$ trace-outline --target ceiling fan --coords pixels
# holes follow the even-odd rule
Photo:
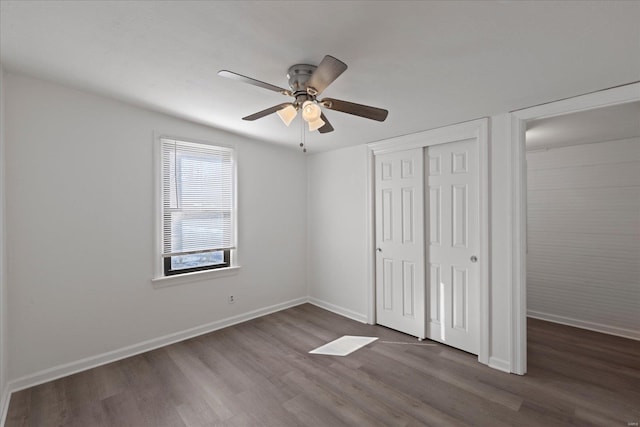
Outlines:
[[[297,64],[290,67],[287,75],[289,82],[290,89],[286,89],[239,74],[226,70],[222,70],[218,72],[220,76],[247,83],[293,97],[293,101],[280,104],[242,118],[244,120],[253,121],[276,112],[287,127],[297,115],[298,110],[302,110],[302,119],[308,123],[309,131],[317,130],[321,133],[328,133],[334,130],[323,112],[321,107],[328,109],[358,116],[382,122],[387,118],[388,110],[331,98],[317,99],[320,94],[347,69],[347,65],[341,61],[327,54],[318,66],[307,64]]]

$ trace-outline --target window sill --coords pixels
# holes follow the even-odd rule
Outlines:
[[[233,266],[231,267],[201,271],[176,275],[171,276],[159,277],[151,279],[154,288],[160,288],[205,280],[231,276],[237,274],[241,267],[239,266]]]

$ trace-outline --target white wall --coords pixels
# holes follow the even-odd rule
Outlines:
[[[511,370],[511,313],[510,309],[511,301],[512,272],[510,267],[512,262],[512,222],[511,195],[513,190],[511,177],[512,171],[512,144],[510,132],[510,118],[508,113],[491,117],[490,124],[489,153],[490,161],[490,252],[491,256],[489,282],[490,280],[490,341],[489,362],[491,366],[507,371]]]
[[[528,315],[535,317],[629,337],[640,338],[640,137],[632,139],[586,144],[527,153],[528,171],[528,232],[527,287]]]
[[[0,63],[0,418],[4,413],[4,408],[8,398],[7,387],[7,377],[6,373],[7,365],[7,350],[6,337],[7,315],[6,286],[6,264],[5,233],[5,118],[5,108],[4,71]],[[4,421],[0,419],[0,425]]]
[[[309,294],[314,303],[347,316],[364,322],[367,318],[368,304],[368,267],[367,258],[368,254],[367,241],[369,232],[366,219],[368,215],[367,194],[367,147],[363,145],[310,155],[307,162],[308,174],[308,266]]]
[[[7,248],[9,309],[7,339],[10,343],[8,379],[25,385],[35,378],[46,379],[54,373],[63,374],[80,360],[142,343],[149,343],[164,336],[261,309],[303,301],[306,296],[306,159],[302,153],[247,139],[97,96],[8,72],[5,76],[6,124]],[[154,260],[154,227],[152,140],[155,133],[236,146],[238,155],[239,207],[239,252],[242,268],[236,275],[156,289],[151,282]],[[238,298],[234,305],[227,304],[227,295],[232,293]]]

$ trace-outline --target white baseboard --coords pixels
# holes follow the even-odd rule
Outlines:
[[[586,321],[584,321],[567,317],[530,310],[527,311],[527,316],[533,318],[575,327],[613,335],[636,340],[640,340],[640,331],[622,328]]]
[[[0,397],[0,426],[4,426],[6,421],[11,393],[8,384],[7,384],[2,391],[2,395]]]
[[[349,309],[326,302],[312,297],[308,297],[308,302],[321,308],[362,323],[367,323],[367,314],[358,313]]]
[[[307,298],[303,297],[245,313],[167,335],[101,354],[40,371],[9,382],[7,394],[73,374],[165,346],[188,339],[272,313],[296,306],[308,302]],[[9,400],[8,394],[5,399]]]
[[[488,366],[495,369],[508,373],[511,373],[510,364],[509,362],[504,360],[493,357],[490,357],[489,360]]]

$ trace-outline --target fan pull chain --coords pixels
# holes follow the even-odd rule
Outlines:
[[[302,149],[303,153],[305,153],[307,152],[306,145],[306,140],[305,125],[304,127],[305,122],[304,120],[300,120],[301,125],[300,128],[301,129],[300,146]]]

